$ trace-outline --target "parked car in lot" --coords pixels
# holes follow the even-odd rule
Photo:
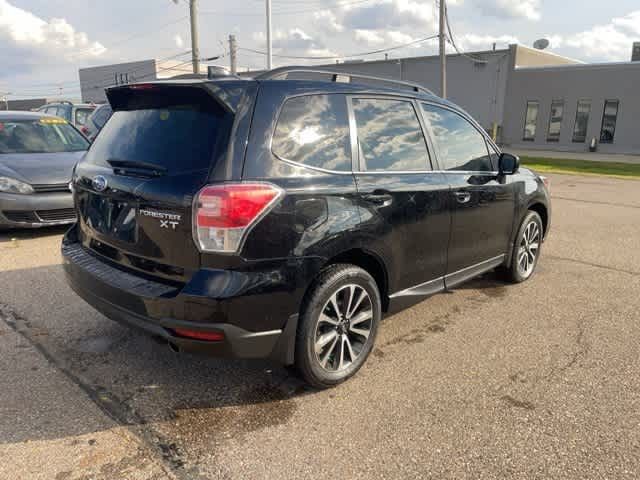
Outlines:
[[[112,113],[111,105],[107,104],[102,104],[97,106],[93,113],[89,116],[88,120],[84,126],[86,130],[83,132],[92,142],[110,117]]]
[[[381,318],[496,267],[515,283],[533,276],[550,223],[550,202],[544,179],[520,166],[517,157],[501,152],[479,125],[460,108],[413,84],[386,81],[386,87],[352,75],[352,83],[279,78],[297,73],[296,69],[279,69],[250,80],[170,81],[113,87],[106,92],[114,113],[74,173],[73,186],[79,222],[65,236],[62,247],[66,276],[74,291],[107,316],[166,340],[173,349],[244,358],[268,357],[297,366],[303,377],[315,387],[329,387],[345,380],[359,370],[372,350]]]
[[[63,119],[32,112],[9,112],[0,112],[0,229],[12,227],[38,227],[75,222],[75,212],[73,208],[73,200],[69,186],[74,165],[83,157],[89,145],[85,137]]]
[[[94,104],[76,104],[66,101],[54,103],[49,103],[37,109],[37,111],[62,118],[80,130],[83,134],[87,135],[89,132],[86,126],[90,115],[92,114],[96,107]]]

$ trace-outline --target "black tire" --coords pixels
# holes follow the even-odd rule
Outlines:
[[[337,264],[329,267],[320,274],[310,289],[303,303],[300,322],[297,331],[295,356],[297,369],[306,382],[319,389],[329,388],[346,380],[355,374],[365,362],[373,347],[381,317],[381,301],[379,289],[371,275],[361,268],[347,264]],[[324,319],[334,316],[335,309],[330,305],[332,297],[337,300],[339,309],[349,310],[348,299],[349,295],[353,298],[361,296],[363,291],[368,294],[352,312],[352,319],[368,317],[369,313],[368,306],[370,306],[371,319],[362,323],[363,327],[356,331],[369,332],[367,337],[352,333],[355,329],[356,323],[351,324],[346,314],[342,324],[337,326],[319,320],[322,313]],[[316,347],[322,333],[333,335],[336,339],[335,351],[329,352],[330,342],[324,351],[318,353]],[[357,351],[357,355],[346,365],[346,358]],[[337,357],[344,350],[345,367],[341,367],[343,359]],[[326,355],[327,365],[322,366],[322,359]],[[343,343],[343,337],[347,337],[347,346]],[[348,336],[352,336],[352,341],[348,340]]]
[[[523,220],[518,230],[514,243],[510,267],[506,268],[504,272],[507,280],[516,283],[521,283],[531,278],[534,274],[540,257],[544,230],[543,224],[541,218],[537,212],[533,211],[528,211]],[[528,228],[533,222],[537,227],[538,236],[537,243],[538,247],[535,252],[532,263],[530,261],[530,269],[525,271],[519,261],[519,256],[524,243],[524,238]],[[530,252],[528,259],[532,258]]]

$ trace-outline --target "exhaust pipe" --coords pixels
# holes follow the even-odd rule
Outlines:
[[[168,342],[168,346],[170,350],[174,353],[180,353],[180,349],[179,346],[172,342]]]

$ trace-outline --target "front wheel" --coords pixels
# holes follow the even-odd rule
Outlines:
[[[296,366],[305,380],[310,384],[318,388],[327,388],[341,383],[356,373],[365,362],[373,346],[381,316],[381,300],[376,281],[364,270],[353,265],[341,264],[329,267],[319,276],[306,299],[296,339]]]
[[[508,280],[518,283],[528,280],[534,273],[540,256],[543,234],[543,226],[541,218],[537,212],[529,211],[522,222],[515,240],[514,249],[512,256],[511,266],[507,271]]]

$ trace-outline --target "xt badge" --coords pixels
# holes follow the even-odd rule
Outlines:
[[[160,228],[163,228],[175,230],[180,223],[181,219],[181,215],[161,212],[150,210],[142,209],[138,212],[143,216],[150,217],[158,219],[160,223]]]

